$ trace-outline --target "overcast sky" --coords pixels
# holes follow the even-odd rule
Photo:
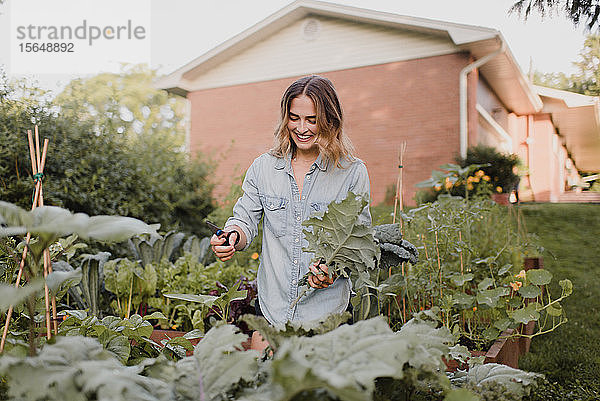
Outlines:
[[[576,28],[561,15],[543,18],[533,14],[526,23],[517,15],[509,15],[507,11],[514,0],[336,0],[335,3],[380,11],[493,28],[501,31],[523,72],[527,74],[531,59],[534,69],[544,72],[560,72],[571,73],[575,71],[572,65],[582,47],[586,34],[582,27]],[[145,0],[150,17],[150,53],[138,61],[150,61],[151,66],[163,73],[169,73],[214,47],[255,24],[293,1],[286,0]],[[8,65],[10,58],[10,3],[18,0],[6,0],[0,7],[0,64]],[[50,89],[59,88],[76,75],[44,74],[29,74],[28,78],[38,81],[41,85]],[[118,60],[107,58],[107,64],[98,63],[96,72],[109,71],[118,72]],[[74,0],[44,0],[57,6],[59,12],[62,5]],[[107,11],[118,13],[106,0],[100,0],[97,4],[106,4]],[[121,6],[132,0],[121,0]]]

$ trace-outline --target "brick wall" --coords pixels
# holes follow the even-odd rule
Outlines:
[[[399,149],[403,141],[407,142],[403,173],[405,204],[414,204],[415,184],[430,177],[431,171],[440,165],[451,161],[459,151],[459,72],[470,60],[464,53],[441,56],[331,72],[322,74],[332,80],[338,92],[346,117],[345,129],[357,149],[357,155],[366,162],[371,180],[372,197],[375,204],[384,200],[386,188],[396,186]],[[215,197],[219,198],[226,194],[230,184],[243,173],[255,157],[269,149],[272,143],[272,136],[278,116],[280,100],[284,90],[296,77],[193,92],[187,95],[191,102],[191,133],[190,144],[192,152],[199,151],[217,161]],[[477,80],[476,74],[470,74],[469,79],[469,126],[476,125],[475,97]]]

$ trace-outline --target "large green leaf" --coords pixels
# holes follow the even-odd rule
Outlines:
[[[258,370],[258,352],[253,350],[247,351],[237,351],[243,348],[241,343],[247,339],[245,335],[237,332],[237,327],[229,325],[211,328],[195,348],[194,355],[179,361],[176,366],[175,388],[179,399],[200,400],[219,400],[230,388],[241,380],[251,381],[255,376]]]
[[[537,298],[540,294],[541,296],[541,290],[538,286],[534,285],[530,285],[519,288],[519,294],[523,296],[523,298]]]
[[[527,278],[530,283],[536,285],[545,285],[550,283],[552,278],[552,274],[548,270],[542,269],[532,269],[527,272]]]
[[[512,312],[512,318],[515,322],[520,323],[526,324],[530,321],[536,321],[540,319],[540,314],[537,310],[538,302],[532,302],[525,307]]]
[[[306,227],[311,227],[303,230],[309,246],[303,249],[307,252],[314,252],[314,261],[324,260],[326,265],[330,268],[329,272],[348,277],[368,277],[367,270],[374,269],[380,256],[380,249],[375,241],[372,228],[361,224],[358,219],[364,208],[368,206],[368,199],[348,192],[347,198],[340,202],[333,202],[329,204],[328,209],[324,214],[318,214],[301,223]]]
[[[105,242],[121,242],[135,235],[150,233],[158,235],[156,231],[160,225],[149,225],[137,219],[120,216],[89,216],[83,213],[72,213],[65,209],[54,206],[41,206],[31,211],[27,211],[7,202],[0,201],[0,222],[4,222],[9,227],[0,227],[0,236],[17,235],[22,235],[29,232],[35,235],[50,235],[52,242],[59,237],[69,235],[74,233],[84,239],[92,239]]]
[[[325,389],[340,399],[362,401],[371,398],[376,377],[388,377],[400,379],[404,377],[405,364],[426,372],[433,372],[443,368],[442,355],[446,355],[449,351],[447,343],[454,340],[446,328],[436,329],[423,322],[412,321],[406,324],[400,332],[393,332],[382,317],[357,322],[353,325],[343,325],[328,333],[311,337],[291,337],[283,342],[272,363],[272,381],[285,395],[278,399],[288,400],[302,391],[317,388]]]
[[[14,306],[18,305],[24,302],[28,297],[44,288],[44,280],[38,279],[22,287],[15,287],[14,285],[0,284],[0,310],[3,312],[7,311],[11,305]]]
[[[478,292],[477,297],[477,303],[481,305],[486,305],[492,308],[496,307],[501,297],[509,294],[510,290],[504,287],[497,287],[497,288],[486,290],[482,290]]]
[[[154,401],[171,399],[170,385],[160,380],[139,375],[141,368],[124,366],[111,353],[104,351],[102,346],[95,339],[80,337],[66,337],[58,336],[55,344],[46,345],[35,358],[17,358],[6,355],[0,358],[0,374],[6,378],[9,386],[8,395],[10,399],[29,400],[62,400],[85,401],[89,400],[108,401]]]
[[[492,363],[488,364],[472,366],[467,375],[467,383],[473,385],[481,387],[487,384],[495,385],[499,384],[505,386],[510,393],[518,395],[519,398],[529,393],[529,388],[535,385],[537,380],[544,376],[536,373],[527,372],[504,365]]]

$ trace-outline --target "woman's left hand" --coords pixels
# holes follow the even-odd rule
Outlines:
[[[318,289],[326,288],[333,283],[335,279],[335,275],[332,275],[332,277],[329,277],[328,272],[328,267],[324,264],[320,264],[316,262],[309,266],[309,270],[314,274],[308,276],[308,282],[309,286]]]

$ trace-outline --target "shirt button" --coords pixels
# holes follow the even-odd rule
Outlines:
[[[296,243],[299,242],[299,238],[295,238],[295,241]]]
[[[310,179],[310,175],[309,174],[306,178],[306,179]]]
[[[302,200],[305,200],[306,197],[304,196],[302,196]]]
[[[297,264],[297,259],[294,259],[293,263],[296,264]]]
[[[301,217],[299,216],[297,216],[297,221],[301,221]]]
[[[292,279],[292,284],[295,285],[296,284],[296,280],[294,279]]]

